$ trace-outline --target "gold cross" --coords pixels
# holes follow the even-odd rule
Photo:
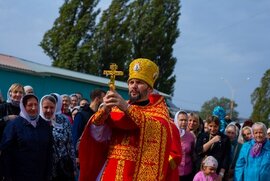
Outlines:
[[[110,69],[111,70],[105,70],[104,69],[103,74],[107,76],[110,75],[110,82],[108,83],[110,90],[115,90],[115,76],[123,76],[124,72],[123,74],[123,71],[117,71],[118,66],[116,65],[118,64],[112,63],[111,62]]]

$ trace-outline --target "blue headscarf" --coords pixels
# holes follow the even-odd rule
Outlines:
[[[225,120],[226,113],[223,107],[220,106],[216,106],[213,111],[212,114],[213,115],[218,117],[219,119],[220,124],[219,129],[220,132],[224,133],[225,129],[227,125],[227,122]]]

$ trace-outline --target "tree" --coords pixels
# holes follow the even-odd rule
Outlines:
[[[180,14],[180,0],[113,0],[108,9],[103,12],[99,22],[98,20],[96,24],[96,18],[100,10],[94,11],[99,0],[66,0],[60,11],[60,16],[56,20],[52,29],[46,32],[40,45],[44,50],[45,53],[53,59],[53,66],[67,68],[73,70],[96,75],[101,76],[104,69],[108,69],[110,63],[117,63],[120,69],[126,73],[122,80],[127,79],[128,65],[132,59],[143,57],[153,60],[160,68],[160,76],[157,81],[155,88],[165,93],[173,95],[174,89],[174,85],[176,78],[173,72],[176,60],[173,56],[173,46],[179,34],[177,25]]]
[[[177,59],[172,56],[173,52],[173,46],[176,40],[179,35],[179,31],[177,27],[178,20],[180,15],[180,4],[179,0],[138,0],[131,3],[132,11],[130,14],[133,17],[129,18],[131,20],[130,31],[131,35],[130,36],[133,46],[132,51],[134,58],[143,57],[148,58],[154,61],[159,65],[160,69],[160,75],[157,81],[156,86],[158,90],[168,94],[173,94],[174,89],[174,85],[176,78],[173,74],[174,67]]]
[[[132,47],[131,42],[129,39],[129,35],[128,28],[130,24],[129,15],[128,17],[129,9],[128,0],[113,0],[111,4],[108,9],[103,12],[100,21],[97,26],[97,30],[94,35],[92,40],[93,52],[92,61],[96,63],[96,69],[97,75],[102,76],[102,70],[109,68],[110,63],[115,63],[118,65],[119,69],[125,71],[124,77],[119,77],[120,80],[126,80],[127,76],[128,66],[127,61],[131,60],[132,55],[131,52]]]
[[[210,100],[205,102],[202,106],[200,113],[201,118],[205,119],[208,117],[206,116],[212,115],[212,112],[216,106],[220,106],[223,107],[226,113],[226,115],[229,115],[231,110],[230,109],[231,100],[227,98],[223,97],[219,98],[215,97]],[[234,109],[233,114],[232,120],[236,120],[238,118],[238,114],[240,114]],[[237,105],[234,101],[234,108],[236,107],[237,107]]]
[[[270,112],[270,69],[268,69],[265,73],[261,80],[261,85],[255,89],[251,96],[251,100],[253,107],[253,111],[251,116],[252,120],[256,122],[259,121],[263,122],[267,125],[269,124]]]
[[[95,10],[99,0],[65,0],[64,4],[60,9],[60,15],[55,21],[53,26],[50,30],[46,32],[40,44],[44,51],[53,61],[53,66],[55,66],[83,72],[85,67],[84,63],[90,61],[89,59],[84,60],[80,59],[81,51],[80,49],[84,43],[91,39],[95,30],[95,24],[96,18],[100,11],[99,9]],[[79,53],[76,51],[80,50]]]

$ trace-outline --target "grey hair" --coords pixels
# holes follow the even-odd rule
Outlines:
[[[261,128],[263,129],[263,132],[266,137],[267,133],[267,128],[265,124],[261,122],[255,122],[252,126],[252,130],[254,133],[254,129]]]
[[[232,123],[229,123],[226,127],[224,132],[226,133],[229,128],[230,127],[234,127],[235,131],[236,136],[235,134],[236,138],[237,138],[239,134],[239,129],[235,124],[235,122],[230,122]]]

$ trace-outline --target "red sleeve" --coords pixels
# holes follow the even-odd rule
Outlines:
[[[80,172],[79,181],[95,181],[105,162],[106,161],[108,148],[106,143],[100,142],[95,141],[92,137],[90,133],[90,126],[93,122],[89,121],[85,128],[79,143],[79,152],[80,168]]]
[[[135,123],[128,115],[123,112],[118,110],[119,111],[112,111],[110,114],[110,119],[108,119],[108,122],[111,127],[114,127],[119,128],[124,130],[137,129],[138,129],[138,127]]]
[[[178,165],[181,163],[182,155],[181,143],[179,131],[178,129],[172,121],[170,124],[171,129],[171,133],[172,141],[170,153],[169,160],[169,165],[168,169],[167,178],[166,180],[171,181],[177,181],[179,180]]]

